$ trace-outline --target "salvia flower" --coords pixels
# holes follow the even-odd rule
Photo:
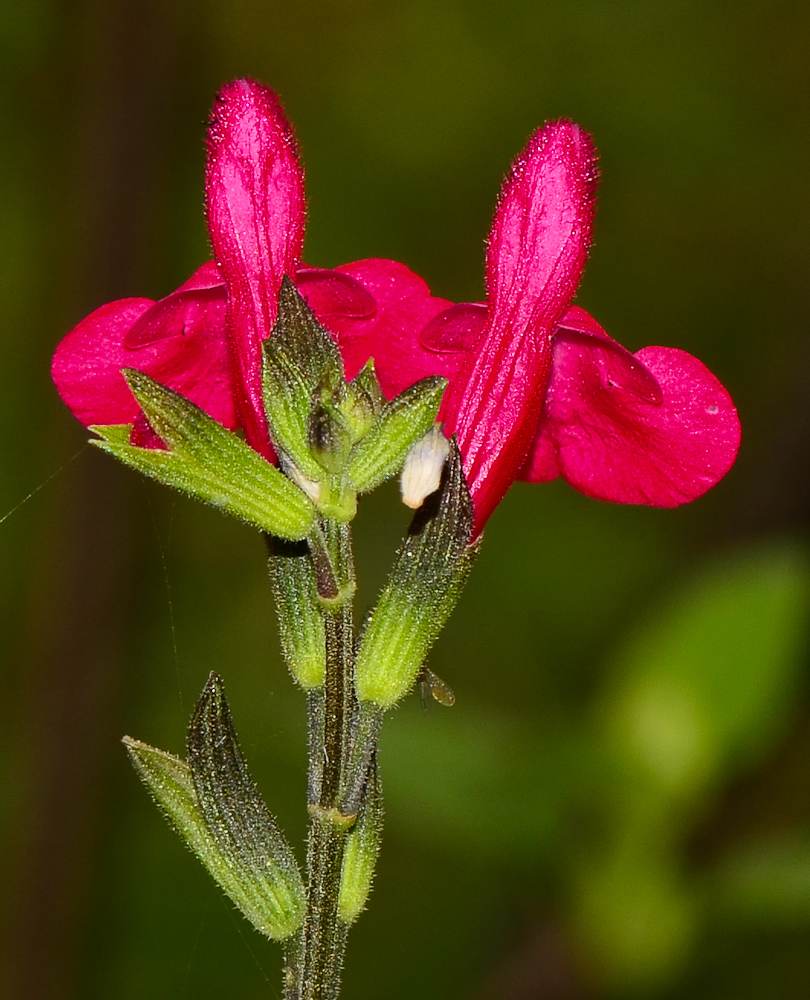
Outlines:
[[[250,446],[270,459],[274,458],[262,404],[260,343],[269,337],[276,317],[279,290],[285,273],[291,276],[319,319],[335,336],[351,336],[357,341],[396,343],[404,339],[403,326],[415,331],[451,303],[432,298],[424,282],[401,264],[386,260],[364,260],[330,270],[309,267],[300,262],[305,222],[304,180],[291,129],[274,92],[252,80],[238,80],[223,87],[217,99],[209,129],[206,180],[206,216],[216,262],[206,263],[173,293],[158,301],[133,297],[104,305],[78,324],[57,346],[51,372],[62,398],[84,425],[133,425],[131,443],[146,447],[161,447],[121,375],[121,368],[136,368],[187,397],[229,429],[241,428]]]
[[[540,483],[562,475],[572,486],[593,498],[668,507],[694,500],[717,482],[731,468],[740,442],[740,425],[728,392],[698,360],[675,348],[648,347],[633,355],[619,345],[582,309],[571,304],[589,248],[595,203],[596,157],[590,138],[570,121],[556,121],[538,130],[515,162],[503,186],[489,240],[487,258],[487,303],[460,303],[437,313],[393,359],[389,343],[363,344],[382,370],[397,374],[389,392],[430,370],[451,378],[441,413],[447,434],[456,433],[475,507],[475,536],[516,478]]]
[[[252,81],[241,79],[222,88],[210,124],[206,178],[206,213],[215,258],[163,300],[125,299],[100,307],[65,337],[54,355],[53,376],[63,399],[85,425],[132,424],[132,444],[160,446],[119,372],[133,367],[185,395],[229,429],[242,428],[249,445],[270,459],[274,457],[262,404],[260,343],[271,334],[283,275],[290,274],[320,321],[338,339],[349,379],[373,356],[382,388],[389,399],[426,375],[443,375],[451,380],[441,412],[446,434],[457,437],[475,507],[475,537],[515,479],[542,482],[561,476],[587,495],[611,501],[673,506],[695,499],[718,481],[733,463],[741,436],[736,412],[726,391],[698,360],[674,348],[648,347],[634,355],[622,348],[581,308],[571,305],[590,245],[596,178],[595,154],[589,137],[570,121],[553,122],[538,130],[515,162],[502,190],[487,249],[487,303],[453,304],[431,295],[425,283],[400,263],[372,258],[325,271],[301,264],[305,214],[303,175],[290,128],[274,92]]]

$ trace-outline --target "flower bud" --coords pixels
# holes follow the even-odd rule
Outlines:
[[[442,432],[440,425],[436,423],[432,429],[411,448],[405,460],[401,474],[400,481],[402,500],[405,505],[413,509],[420,507],[426,497],[436,491],[439,487],[443,468],[450,450],[449,442]]]

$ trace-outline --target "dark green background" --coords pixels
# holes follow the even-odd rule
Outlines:
[[[265,0],[6,0],[0,19],[0,518],[3,679],[0,832],[3,857],[1,995],[17,1000],[278,997],[278,954],[232,911],[154,810],[117,741],[125,732],[179,753],[193,702],[211,668],[224,674],[238,727],[262,790],[296,845],[304,832],[303,708],[280,663],[260,540],[247,529],[156,487],[83,445],[86,435],[60,403],[48,378],[49,356],[61,335],[98,304],[124,295],[164,296],[207,256],[202,207],[204,121],[221,81],[248,73],[277,88],[296,127],[306,165],[310,215],[305,258],[324,267],[370,255],[402,259],[448,299],[481,298],[484,242],[501,176],[532,130],[546,118],[570,115],[594,135],[603,167],[595,243],[578,299],[625,346],[674,345],[698,354],[730,389],[742,414],[744,445],[734,471],[707,497],[677,512],[615,507],[582,498],[563,484],[514,487],[491,521],[472,581],[430,663],[457,691],[457,707],[423,713],[417,697],[397,713],[383,739],[381,762],[388,795],[387,835],[371,905],[350,939],[345,994],[355,1000],[592,1000],[611,997],[804,999],[810,992],[810,719],[806,651],[810,429],[809,255],[810,5],[797,2],[434,0],[272,3]],[[379,586],[406,518],[391,487],[364,503],[358,526],[363,608]]]

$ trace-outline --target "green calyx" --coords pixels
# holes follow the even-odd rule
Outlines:
[[[356,691],[361,702],[372,702],[384,710],[392,707],[416,683],[429,650],[454,607],[477,553],[477,545],[469,545],[473,521],[473,506],[463,474],[457,445],[454,440],[439,490],[428,498],[415,515],[387,583],[365,626],[355,666]]]
[[[322,603],[319,598],[317,577],[308,547],[303,543],[292,543],[269,537],[267,541],[269,553],[268,563],[272,588],[278,615],[280,641],[285,659],[295,680],[307,691],[323,686],[325,678],[325,634]]]
[[[270,338],[264,343],[263,386],[265,407],[272,440],[285,473],[310,497],[322,517],[338,521],[349,521],[355,516],[357,494],[366,492],[398,472],[412,446],[434,426],[446,381],[438,376],[425,378],[386,403],[371,360],[351,382],[346,382],[340,352],[332,337],[319,323],[289,278],[285,278],[280,289],[277,320]]]
[[[348,836],[344,853],[339,890],[338,913],[340,920],[347,925],[353,923],[365,907],[371,890],[374,872],[380,848],[383,822],[383,798],[376,760],[371,767],[365,791],[365,797],[356,822]]]
[[[305,889],[294,855],[256,789],[239,748],[220,679],[212,674],[199,701],[188,734],[188,762],[127,736],[123,740],[135,768],[168,819],[230,899],[260,932],[272,939],[283,941],[298,930],[304,919]]]
[[[103,439],[92,443],[141,472],[241,519],[263,531],[288,539],[303,539],[310,532],[315,516],[313,505],[304,492],[236,435],[225,428],[189,400],[135,369],[124,369],[123,373],[150,426],[168,448],[139,448],[129,443],[131,428],[127,426],[96,426],[89,428]]]

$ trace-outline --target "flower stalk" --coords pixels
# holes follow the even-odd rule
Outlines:
[[[339,918],[340,883],[347,840],[354,818],[340,814],[338,793],[350,753],[349,731],[355,708],[353,649],[354,641],[352,606],[354,574],[349,525],[326,521],[321,526],[327,549],[323,554],[332,570],[326,594],[320,594],[325,648],[325,675],[322,695],[308,703],[310,741],[308,771],[310,825],[307,846],[307,906],[298,954],[298,964],[284,994],[291,1000],[330,1000],[337,996],[348,927]]]

